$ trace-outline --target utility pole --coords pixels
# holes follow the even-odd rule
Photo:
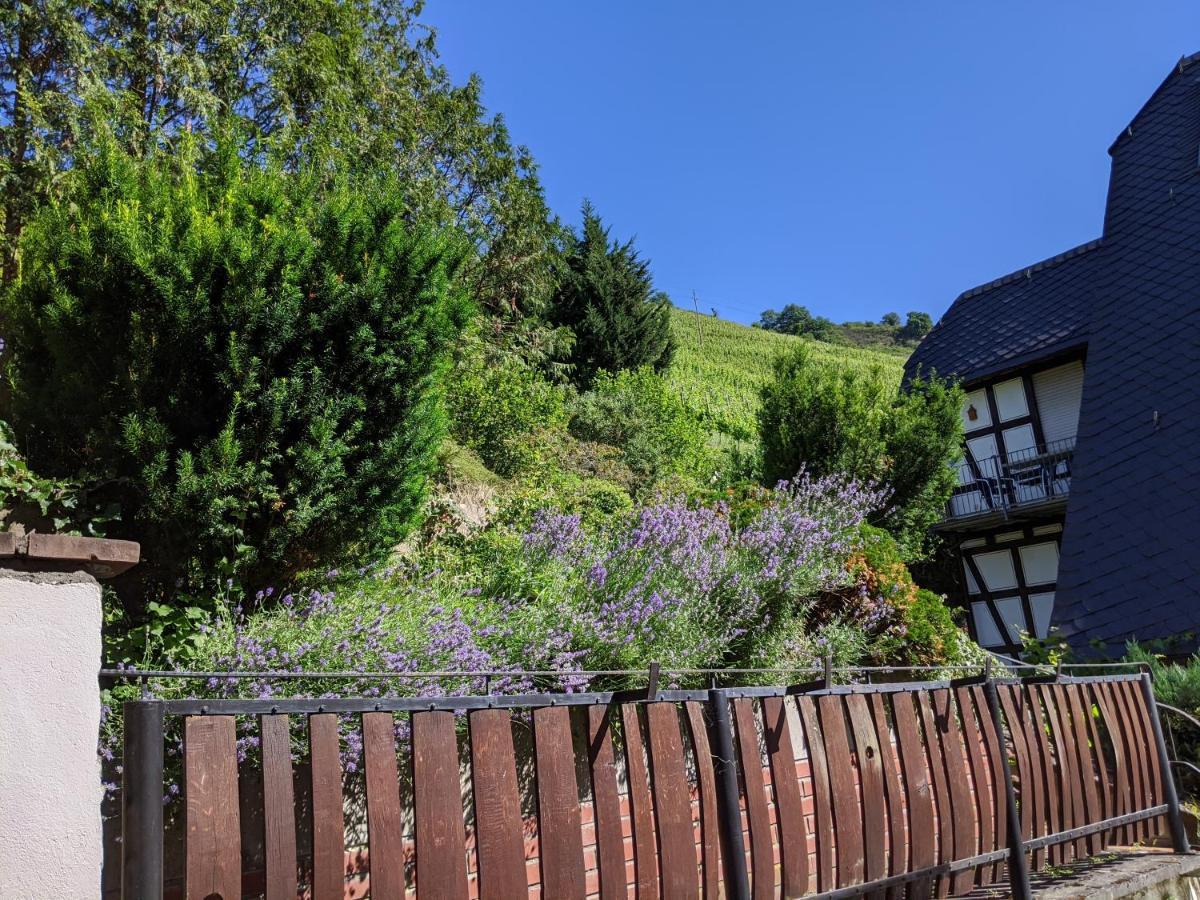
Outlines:
[[[702,317],[699,312],[697,294],[693,288],[692,296],[694,307],[697,317],[698,344],[701,348],[703,343],[702,321]]]

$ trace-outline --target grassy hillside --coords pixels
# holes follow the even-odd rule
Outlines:
[[[774,358],[800,344],[807,344],[816,357],[837,365],[859,367],[879,365],[899,379],[908,351],[868,349],[830,344],[754,328],[680,309],[672,309],[672,320],[678,347],[674,361],[667,375],[669,383],[692,408],[702,413],[708,427],[737,439],[751,439],[755,436],[759,386],[770,375]]]

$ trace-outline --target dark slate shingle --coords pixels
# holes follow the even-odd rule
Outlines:
[[[1041,359],[1086,341],[1090,307],[1094,301],[1102,253],[1101,241],[1097,239],[1044,261],[962,293],[908,360],[905,371],[909,379],[919,371],[935,371],[942,375],[977,380],[1035,359]]]

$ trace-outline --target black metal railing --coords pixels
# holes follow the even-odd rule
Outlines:
[[[947,505],[947,519],[957,519],[994,514],[1006,516],[1014,509],[1042,504],[1067,497],[1070,489],[1075,438],[1047,443],[1040,447],[963,463],[956,467],[957,485]]]

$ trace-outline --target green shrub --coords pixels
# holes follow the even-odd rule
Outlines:
[[[33,472],[17,448],[11,427],[5,422],[0,421],[0,530],[12,530],[16,524],[28,530],[64,532],[83,530],[90,534],[100,533],[105,518],[102,511],[89,508],[85,494],[77,483],[69,480],[42,478]]]
[[[1194,715],[1200,716],[1200,654],[1195,654],[1179,662],[1169,662],[1152,647],[1132,642],[1126,645],[1126,660],[1147,665],[1153,679],[1156,698],[1160,701],[1182,709]]]
[[[570,426],[571,432],[581,439],[601,442],[621,449],[625,461],[638,476],[649,481],[671,473],[702,480],[712,474],[713,460],[707,446],[707,435],[699,420],[670,389],[665,380],[646,367],[633,371],[622,371],[615,374],[599,373],[591,389],[580,396],[574,410]]]
[[[30,464],[51,476],[76,478],[119,506],[121,516],[108,533],[141,541],[144,563],[130,572],[140,601],[196,586],[233,563],[250,584],[393,546],[415,521],[446,425],[441,390],[452,347],[469,317],[470,305],[456,278],[467,251],[456,234],[409,224],[401,187],[386,179],[321,183],[315,178],[247,165],[224,145],[211,152],[186,144],[175,153],[136,159],[110,147],[76,163],[65,202],[45,210],[24,232],[24,278],[6,297],[13,355],[9,369],[12,421],[28,448]]]
[[[759,426],[763,457],[763,476],[767,483],[790,478],[802,469],[818,475],[841,472],[886,486],[891,492],[890,504],[876,519],[894,533],[907,557],[919,554],[930,526],[940,520],[954,483],[951,465],[961,452],[961,389],[943,381],[916,379],[900,392],[881,367],[861,369],[823,365],[803,346],[776,361],[774,378],[763,387]]]
[[[1155,697],[1157,701],[1180,709],[1194,717],[1200,717],[1200,653],[1171,662],[1157,650],[1170,650],[1173,642],[1169,641],[1160,647],[1158,643],[1140,644],[1132,641],[1126,645],[1125,660],[1143,665],[1150,671]],[[1161,714],[1171,742],[1172,756],[1200,767],[1200,729],[1183,717],[1165,710]],[[1200,799],[1200,775],[1196,771],[1181,767],[1176,772],[1182,797],[1194,805]]]
[[[654,291],[648,262],[639,257],[631,241],[622,244],[610,240],[609,232],[588,202],[583,205],[583,225],[579,235],[568,235],[560,281],[552,312],[557,324],[570,328],[576,337],[571,358],[578,384],[587,385],[599,371],[614,371],[649,366],[660,371],[669,366],[675,347],[670,318],[671,305],[665,294]]]
[[[868,647],[870,655],[877,663],[899,663],[913,665],[981,664],[985,654],[955,622],[954,611],[947,605],[943,596],[918,587],[911,576],[897,541],[887,531],[865,524],[860,529],[858,545],[848,560],[847,568],[853,580],[850,588],[844,592],[846,613],[861,625],[870,636]]]
[[[448,387],[448,407],[450,412],[452,433],[459,443],[476,451],[487,466],[500,475],[509,476],[525,471],[539,461],[545,443],[538,439],[539,431],[564,429],[568,420],[563,388],[550,382],[515,356],[499,364],[487,365],[482,358],[476,357],[463,362],[454,372]]]

